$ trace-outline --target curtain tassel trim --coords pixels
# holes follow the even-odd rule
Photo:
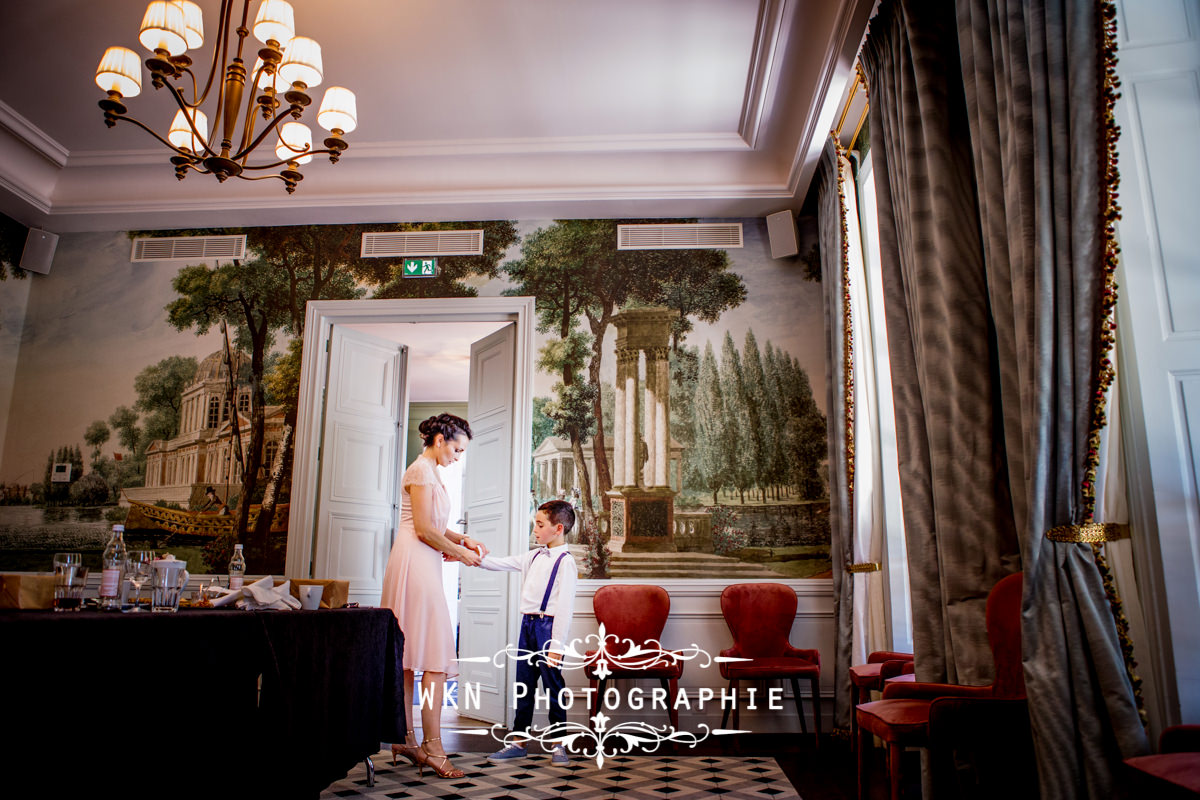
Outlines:
[[[854,356],[853,323],[851,307],[848,229],[842,160],[847,156],[835,132],[831,132],[831,137],[835,146],[837,162],[836,166],[841,245],[841,284],[843,327],[843,398],[845,425],[844,444],[846,455],[846,482],[850,508],[853,516],[854,478],[855,469],[854,458],[855,447],[854,432],[854,390],[855,386],[854,371]]]
[[[853,574],[877,572],[881,570],[881,564],[878,562],[861,562],[859,563],[850,564],[845,567],[845,572]]]
[[[1103,269],[1104,276],[1097,330],[1097,360],[1090,425],[1081,483],[1081,496],[1084,525],[1063,527],[1081,530],[1094,527],[1095,481],[1101,443],[1101,432],[1106,424],[1107,393],[1116,377],[1110,355],[1115,344],[1117,289],[1115,274],[1121,256],[1115,228],[1121,215],[1118,200],[1119,173],[1117,164],[1119,128],[1115,120],[1115,107],[1119,94],[1119,80],[1116,73],[1117,55],[1117,14],[1114,0],[1100,0],[1101,75],[1104,130],[1100,156],[1105,173],[1101,210],[1104,242]],[[1141,722],[1145,727],[1148,722],[1128,621],[1105,554],[1103,543],[1113,538],[1089,539],[1085,538],[1057,539],[1051,535],[1060,528],[1047,531],[1047,537],[1056,541],[1076,541],[1089,544],[1108,599]]]

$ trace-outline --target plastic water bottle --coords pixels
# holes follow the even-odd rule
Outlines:
[[[243,587],[246,564],[243,552],[243,545],[239,543],[234,545],[234,552],[228,567],[229,577],[229,589],[234,590],[238,590]]]
[[[111,537],[102,555],[102,576],[99,597],[100,609],[106,611],[121,611],[121,585],[127,557],[127,550],[123,539],[124,525],[118,524],[113,526]]]

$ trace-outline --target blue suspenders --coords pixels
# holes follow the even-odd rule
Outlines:
[[[551,574],[543,597],[540,609],[541,615],[545,613],[551,593],[561,562],[569,553],[563,552],[556,560],[552,568]],[[542,552],[540,549],[534,557]]]

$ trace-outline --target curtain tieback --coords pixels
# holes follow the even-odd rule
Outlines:
[[[1130,537],[1130,529],[1127,524],[1117,523],[1088,523],[1080,525],[1065,525],[1052,528],[1046,532],[1046,538],[1058,542],[1093,544],[1119,540]]]
[[[852,574],[874,572],[882,570],[880,562],[861,562],[859,563],[850,564],[845,567],[845,571]]]

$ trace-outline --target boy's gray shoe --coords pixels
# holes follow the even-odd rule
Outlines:
[[[525,758],[528,754],[527,748],[516,744],[509,744],[501,750],[489,755],[487,759],[493,762],[515,759]]]
[[[569,764],[569,756],[564,746],[560,744],[551,749],[551,765],[565,765]]]

